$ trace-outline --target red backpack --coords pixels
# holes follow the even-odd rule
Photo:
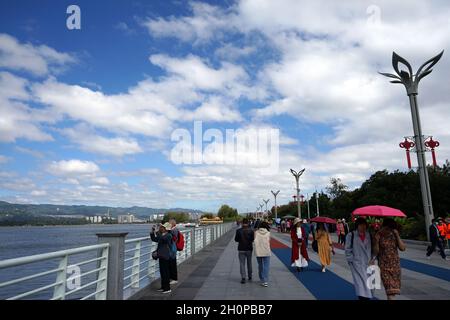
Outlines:
[[[185,242],[184,235],[180,232],[178,232],[178,237],[176,243],[177,252],[178,251],[182,251],[184,248]]]

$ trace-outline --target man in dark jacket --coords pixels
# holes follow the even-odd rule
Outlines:
[[[437,220],[433,219],[431,224],[429,228],[431,246],[428,247],[427,253],[426,255],[429,260],[431,255],[435,250],[437,245],[438,249],[439,248],[441,256],[443,259],[447,259],[445,253],[444,247],[443,244],[437,224]]]
[[[247,266],[248,280],[251,281],[252,279],[252,257],[254,236],[254,232],[250,227],[249,229],[249,224],[248,219],[243,219],[242,227],[236,230],[235,241],[238,242],[238,252],[240,264],[240,271],[242,280],[241,281],[242,285],[246,281],[245,265],[247,262]]]

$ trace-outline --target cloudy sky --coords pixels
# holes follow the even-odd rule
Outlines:
[[[216,211],[220,204],[227,203],[243,211],[254,210],[262,198],[271,198],[270,190],[280,190],[279,203],[287,202],[294,195],[295,182],[288,170],[306,168],[300,186],[304,195],[325,188],[331,177],[338,177],[353,189],[378,169],[406,170],[405,153],[397,144],[413,132],[408,101],[404,86],[391,84],[376,71],[392,72],[391,57],[394,50],[410,61],[414,68],[443,50],[450,51],[450,3],[446,1],[302,1],[298,0],[182,1],[76,1],[81,10],[81,30],[68,30],[66,8],[75,1],[7,1],[0,2],[0,200],[21,203],[91,204],[118,206],[182,207]],[[258,167],[251,164],[177,164],[172,161],[171,153],[175,145],[171,134],[179,128],[193,133],[194,121],[202,121],[203,129],[214,129],[224,133],[228,129],[256,130],[260,128],[279,130],[279,171],[263,176]],[[437,150],[438,163],[450,158],[450,85],[449,80],[450,52],[446,52],[431,75],[420,82],[419,101],[424,134],[433,136],[442,143]],[[413,166],[418,165],[413,153]]]

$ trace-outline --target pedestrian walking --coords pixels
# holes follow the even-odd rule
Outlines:
[[[254,233],[253,229],[249,227],[248,219],[244,218],[242,223],[242,227],[236,230],[235,241],[238,242],[238,254],[240,265],[241,282],[243,285],[246,281],[246,273],[245,267],[247,264],[247,270],[248,280],[251,281],[252,279],[252,255],[253,249]]]
[[[450,249],[450,218],[448,218],[446,219],[447,227],[447,231],[446,235],[447,247],[448,248]]]
[[[344,228],[344,246],[346,242],[346,238],[348,234],[350,231],[349,226],[345,219],[342,219],[342,221]]]
[[[317,230],[315,236],[315,240],[317,240],[318,248],[318,253],[320,260],[322,268],[321,272],[325,272],[327,266],[331,265],[331,253],[335,254],[332,244],[332,241],[329,232],[325,228],[323,223],[317,223]]]
[[[445,250],[446,242],[447,228],[447,224],[444,222],[442,218],[438,218],[438,229],[440,234],[440,238],[442,239],[443,246]]]
[[[437,219],[433,219],[431,224],[429,228],[429,231],[431,244],[432,245],[428,246],[426,255],[427,259],[430,259],[431,254],[435,251],[436,247],[440,250],[440,254],[442,258],[448,260],[446,256],[445,251],[443,244],[443,240],[440,234],[440,232],[438,226],[438,221]]]
[[[261,222],[259,229],[255,233],[255,238],[254,242],[255,246],[255,254],[257,259],[258,267],[258,272],[260,281],[262,286],[268,287],[268,283],[270,263],[271,250],[270,245],[270,225],[266,222]]]
[[[298,272],[302,271],[304,267],[308,266],[309,257],[307,252],[305,239],[306,233],[304,229],[301,224],[301,219],[295,218],[294,223],[293,221],[293,226],[290,231],[292,243],[291,260],[291,266],[296,267]]]
[[[367,285],[367,280],[369,276],[367,272],[369,265],[374,264],[374,257],[372,254],[372,239],[370,234],[368,231],[368,224],[365,218],[358,218],[355,222],[355,230],[349,233],[346,238],[345,245],[345,255],[351,271],[356,294],[359,300],[369,300],[373,298],[373,292]]]
[[[375,238],[374,251],[378,258],[378,264],[380,269],[381,277],[386,293],[388,300],[393,300],[396,295],[400,294],[401,288],[401,272],[400,259],[398,250],[405,251],[406,247],[399,235],[399,225],[391,218],[385,218],[379,231],[376,233]]]
[[[286,221],[283,219],[281,222],[281,232],[284,233],[286,232]]]
[[[157,290],[163,293],[163,294],[167,294],[171,292],[170,285],[170,259],[174,259],[172,247],[173,243],[172,235],[170,232],[172,226],[168,222],[164,224],[159,226],[159,230],[156,234],[154,226],[150,234],[151,240],[158,243],[156,253],[156,257],[159,261],[159,266],[161,281],[161,288]]]
[[[306,248],[308,248],[309,238],[309,236],[311,231],[310,222],[303,218],[302,225],[304,229],[306,234],[305,239],[305,244]]]
[[[345,235],[344,226],[341,220],[339,219],[338,219],[336,227],[336,232],[338,239],[338,243],[340,244],[344,244],[344,237]]]

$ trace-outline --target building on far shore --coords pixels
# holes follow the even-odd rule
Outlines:
[[[118,218],[118,222],[119,224],[134,223],[135,221],[135,216],[131,214],[126,214],[128,215],[119,215]]]

